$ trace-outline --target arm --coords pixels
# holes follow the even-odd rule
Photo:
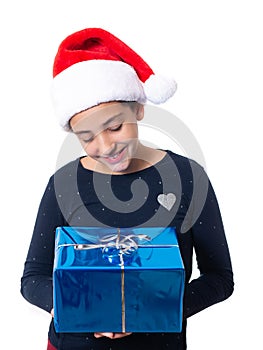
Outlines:
[[[198,267],[200,271],[200,277],[191,281],[186,287],[185,291],[184,306],[184,318],[189,317],[202,310],[214,304],[222,301],[229,297],[233,292],[234,284],[233,279],[233,275],[230,256],[217,199],[211,184],[204,171],[202,170],[197,184],[198,188],[193,198],[193,217],[195,211],[198,206],[198,201],[206,190],[207,196],[200,214],[192,226],[191,231]]]
[[[65,225],[62,214],[61,213],[56,198],[53,181],[53,176],[49,182],[40,203],[31,242],[25,264],[23,275],[21,281],[21,292],[24,298],[31,303],[49,312],[50,312],[53,306],[53,292],[52,277],[53,271],[54,249],[55,230],[57,226],[61,226]]]

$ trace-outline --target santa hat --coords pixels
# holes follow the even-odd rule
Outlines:
[[[153,103],[158,104],[163,103],[175,93],[176,89],[176,81],[155,75],[153,71],[147,63],[135,52],[123,42],[109,32],[99,28],[89,28],[77,32],[67,37],[60,45],[54,61],[53,72],[52,94],[55,110],[58,116],[60,125],[67,131],[69,128],[69,121],[75,114],[104,102],[117,101],[136,101],[140,103],[144,103],[148,100]]]

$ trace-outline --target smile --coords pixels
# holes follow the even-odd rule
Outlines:
[[[113,155],[105,157],[102,158],[107,162],[111,164],[115,164],[119,162],[123,159],[126,149],[126,147],[124,148],[118,152]]]

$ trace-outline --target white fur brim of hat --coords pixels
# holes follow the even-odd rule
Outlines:
[[[65,130],[69,130],[69,120],[76,114],[101,103],[113,101],[136,101],[143,104],[148,100],[156,104],[164,102],[173,95],[176,90],[176,85],[175,81],[153,75],[143,84],[133,68],[129,65],[121,61],[105,60],[98,60],[97,59],[77,63],[71,66],[54,77],[51,88],[51,92],[55,110],[60,124]]]

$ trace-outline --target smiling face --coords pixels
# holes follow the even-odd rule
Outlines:
[[[138,138],[138,129],[137,122],[143,118],[144,111],[143,106],[136,103],[132,104],[128,103],[112,102],[101,104],[77,114],[71,118],[70,123],[71,129],[78,137],[85,151],[89,157],[85,161],[85,165],[89,168],[102,172],[113,172],[122,173],[129,172],[132,167],[136,171],[136,155],[140,146]]]

